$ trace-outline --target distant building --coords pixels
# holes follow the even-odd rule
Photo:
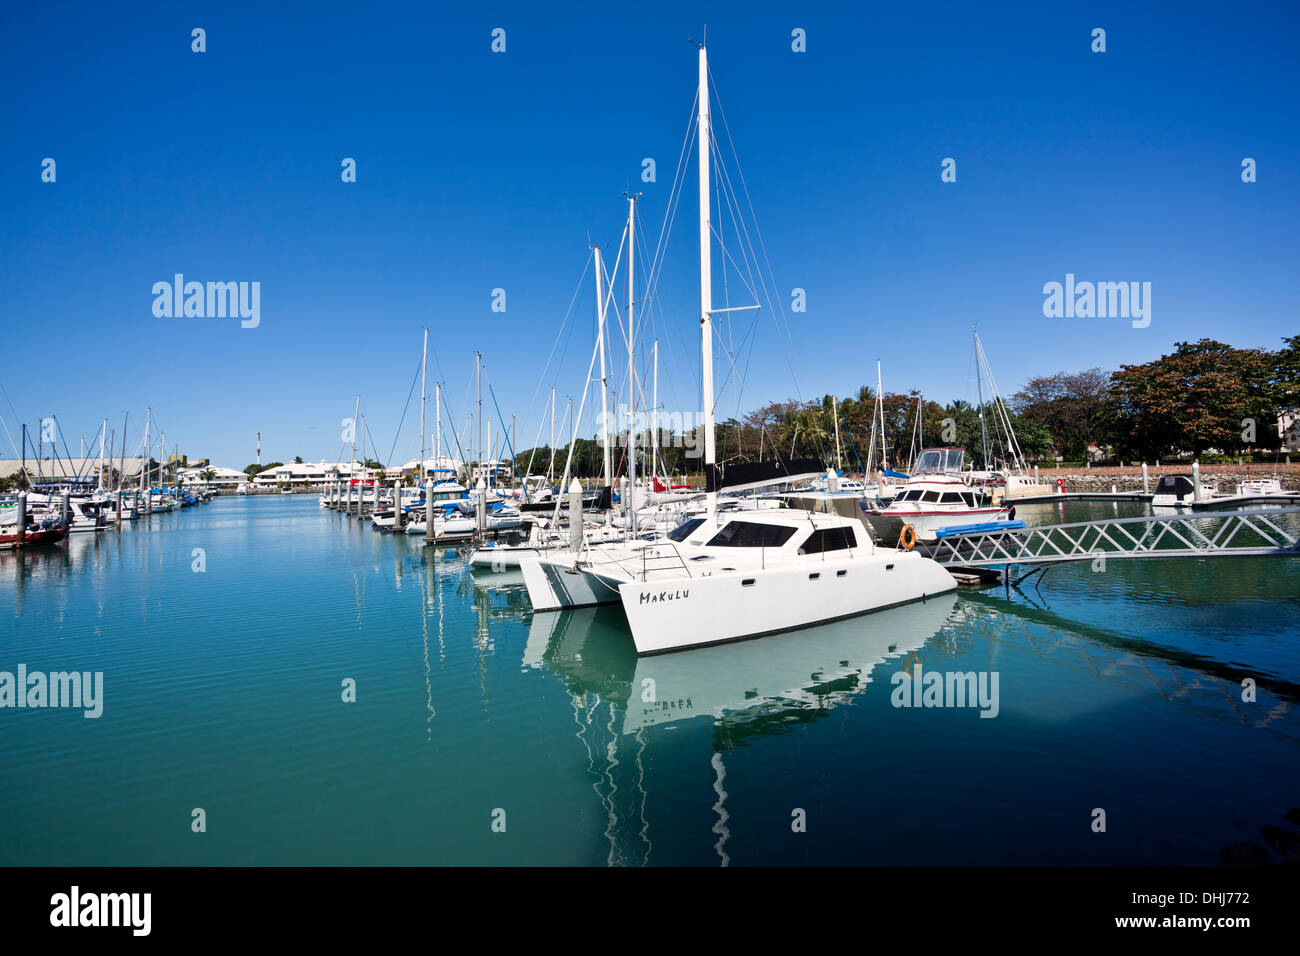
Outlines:
[[[329,481],[354,477],[369,477],[369,472],[361,462],[332,462],[322,461],[285,464],[267,468],[253,476],[252,485],[257,488],[273,487],[281,484],[293,486],[324,487]]]
[[[1282,450],[1287,451],[1300,451],[1300,407],[1280,410],[1277,424]]]
[[[187,485],[209,486],[221,489],[232,489],[248,480],[246,475],[241,471],[224,467],[213,467],[203,458],[204,465],[200,466],[196,465],[181,469],[178,474],[179,479]],[[204,472],[209,471],[216,473],[209,480],[203,477]]]
[[[429,457],[424,460],[424,474],[439,480],[455,479],[463,470],[463,463],[455,459],[445,456],[439,458]],[[385,469],[385,473],[391,476],[399,475],[404,476],[417,476],[420,471],[420,461],[412,459],[397,468]]]

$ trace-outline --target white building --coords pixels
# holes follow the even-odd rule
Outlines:
[[[463,473],[463,462],[444,456],[439,458],[429,457],[424,460],[425,475],[435,472],[435,477],[440,480],[454,479]],[[399,475],[414,476],[420,473],[420,461],[412,459],[397,468],[386,469],[385,473],[390,476]]]
[[[306,487],[322,488],[330,481],[340,478],[369,477],[370,473],[361,462],[333,462],[322,461],[284,464],[265,469],[254,476],[251,482],[256,489],[286,485],[293,487]]]
[[[1280,410],[1278,418],[1278,433],[1281,440],[1281,446],[1283,451],[1295,451],[1300,450],[1300,409],[1294,408]]]
[[[185,485],[194,486],[208,486],[221,489],[233,489],[247,480],[247,476],[241,471],[229,468],[217,466],[207,466],[203,467],[187,467],[179,470],[178,477]],[[206,479],[202,476],[208,470],[215,474],[211,479]]]

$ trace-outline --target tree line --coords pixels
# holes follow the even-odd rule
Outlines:
[[[1277,428],[1280,413],[1300,411],[1300,336],[1288,336],[1280,349],[1238,348],[1210,339],[1176,343],[1174,351],[1147,363],[1121,365],[1111,372],[1098,368],[1034,377],[1006,401],[1005,413],[1026,461],[1083,461],[1093,457],[1150,461],[1188,455],[1202,457],[1212,451],[1229,457],[1280,451],[1286,439]],[[876,398],[873,388],[862,386],[853,397],[778,401],[717,423],[716,440],[718,461],[811,458],[859,472],[866,464]],[[914,389],[904,393],[885,392],[882,397],[887,467],[906,469],[914,447],[948,446],[964,448],[975,468],[994,465],[1010,459],[990,402],[982,430],[980,408],[960,399],[943,404],[926,399]],[[690,451],[704,447],[698,435],[661,434],[659,456],[669,474],[699,473],[703,459]],[[572,475],[586,478],[604,473],[600,441],[580,438],[574,443]],[[545,473],[550,460],[549,447],[524,450],[516,458],[518,473],[526,473],[531,456],[533,473]],[[626,471],[624,446],[613,449],[616,473]],[[556,449],[556,476],[563,473],[568,447]],[[648,432],[637,440],[643,451],[649,442]],[[878,445],[874,463],[882,463]],[[839,451],[835,443],[838,416]]]

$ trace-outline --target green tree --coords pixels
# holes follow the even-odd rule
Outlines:
[[[1243,437],[1248,418],[1256,420],[1256,445],[1271,447],[1277,443],[1276,430],[1264,427],[1273,415],[1276,390],[1270,383],[1276,374],[1276,364],[1269,354],[1259,349],[1237,349],[1209,338],[1194,343],[1178,342],[1173,353],[1142,365],[1124,365],[1112,375],[1116,409],[1125,427],[1117,435],[1121,449],[1147,456],[1157,456],[1170,450],[1189,451],[1198,456],[1208,448],[1219,448],[1227,452],[1239,450],[1249,444]]]
[[[1011,408],[1028,423],[1042,427],[1051,438],[1052,444],[1063,457],[1074,460],[1085,457],[1089,446],[1107,444],[1112,435],[1115,415],[1110,376],[1097,367],[1082,372],[1074,373],[1059,372],[1054,375],[1030,379],[1021,391],[1012,397]]]

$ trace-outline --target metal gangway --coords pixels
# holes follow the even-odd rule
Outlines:
[[[1284,527],[1300,515],[1300,506],[1227,512],[1162,515],[1109,519],[1006,530],[987,530],[943,538],[927,549],[930,557],[947,568],[975,568],[996,565],[1044,565],[1061,562],[1146,558],[1200,558],[1254,556],[1300,556],[1300,532]]]

